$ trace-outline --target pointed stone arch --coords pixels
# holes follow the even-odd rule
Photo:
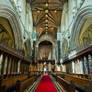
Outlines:
[[[38,44],[43,41],[46,40],[50,42],[54,45],[55,40],[54,39],[51,35],[48,35],[44,34],[44,35],[40,37],[37,44]]]
[[[72,33],[71,31],[72,35],[71,33],[70,47],[71,45],[70,49],[73,50],[77,48],[78,39],[81,29],[83,26],[83,25],[87,19],[87,18],[92,17],[92,6],[87,6],[85,7],[84,7],[78,12],[73,24],[74,24],[72,28]]]
[[[23,46],[22,35],[22,31],[19,19],[19,17],[16,12],[17,11],[14,11],[11,7],[4,5],[0,5],[0,17],[2,17],[8,20],[12,29],[14,36],[15,40],[16,38],[15,43],[15,48],[18,49],[22,49],[23,48],[22,44]]]

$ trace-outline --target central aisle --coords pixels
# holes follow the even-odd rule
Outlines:
[[[49,75],[43,75],[43,76],[38,86],[35,91],[36,92],[57,92],[55,87]]]

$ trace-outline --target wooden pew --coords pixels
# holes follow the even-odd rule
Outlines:
[[[65,91],[66,92],[75,92],[75,87],[69,82],[58,76],[54,75],[52,76],[55,77],[56,81],[62,86]]]
[[[24,80],[28,78],[28,75],[24,74],[19,74],[21,75],[14,75],[16,76],[12,75],[11,75],[7,77],[6,76],[5,80],[3,76],[1,80],[0,78],[0,92],[6,92],[6,91],[9,87],[11,87],[17,84],[15,83],[19,80]],[[6,90],[4,91],[1,90]]]
[[[68,74],[73,76],[76,77],[86,79],[91,79],[92,81],[92,75],[86,74],[80,74],[70,73],[72,74]]]
[[[75,77],[71,75],[67,74],[66,75],[65,73],[64,78],[70,81],[73,80],[75,84],[76,83],[78,85],[85,87],[90,81],[90,80],[82,78]]]
[[[23,81],[17,81],[16,86],[16,92],[23,92],[31,86],[37,79],[40,75],[36,76],[34,76],[27,79]]]
[[[59,76],[64,79],[69,81],[73,81],[74,83],[73,84],[75,87],[79,92],[91,92],[92,89],[92,81],[84,78],[75,77],[69,74],[62,74],[60,75],[59,73]],[[90,88],[91,90],[89,90]],[[64,77],[62,77],[62,76],[63,76]],[[87,91],[88,90],[90,91]]]
[[[22,74],[21,75],[13,76],[12,78],[12,76],[2,80],[2,85],[6,85],[8,81],[8,84],[10,82],[14,84],[15,84],[17,80],[25,80],[28,76],[29,75]],[[11,83],[11,85],[12,85],[12,84]]]
[[[5,79],[2,80],[2,86],[6,85],[4,86],[8,87],[11,86],[17,83],[15,82],[18,80],[23,80],[27,79],[28,76],[26,75],[19,75],[21,76],[16,76]]]
[[[61,77],[67,80],[71,80],[70,81],[72,80],[77,84],[81,86],[84,86],[88,84],[91,80],[92,75],[84,74],[69,74],[63,73],[60,73],[56,74],[56,75]]]
[[[88,79],[92,80],[92,75],[88,74],[79,74],[73,73],[69,73],[69,75],[71,75],[75,77],[86,79]],[[57,72],[56,74],[60,76],[62,76],[67,73],[64,72]]]

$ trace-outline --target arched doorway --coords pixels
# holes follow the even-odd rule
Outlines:
[[[47,40],[40,42],[39,45],[38,50],[39,54],[38,52],[39,56],[39,59],[48,59],[49,60],[50,58],[50,61],[53,57],[53,47],[51,42],[49,41],[45,41]]]

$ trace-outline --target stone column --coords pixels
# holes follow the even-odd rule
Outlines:
[[[1,73],[2,66],[3,58],[3,54],[1,54],[0,57],[0,75]]]
[[[85,74],[88,74],[88,62],[87,64],[88,60],[87,62],[87,57],[84,57],[84,64]]]
[[[11,68],[11,74],[14,74],[14,58],[12,58],[12,59],[11,63],[12,61]]]
[[[9,63],[8,70],[8,74],[10,74],[11,66],[11,60],[13,59],[9,58]]]
[[[18,67],[17,72],[20,73],[20,68],[21,60],[19,60],[18,63]]]
[[[75,59],[74,64],[74,68],[75,66],[74,71],[74,73],[77,73],[76,68],[77,70],[77,61]]]
[[[56,60],[55,51],[55,46],[53,44],[53,49],[52,53],[53,51],[53,55],[52,59]]]
[[[84,72],[83,69],[83,62],[82,58],[80,58],[80,62],[81,74],[85,73]]]
[[[88,74],[90,74],[89,68],[89,64],[88,55],[86,56],[87,64]]]
[[[60,41],[57,42],[58,48],[58,62],[60,62],[60,53],[61,55],[60,50]]]
[[[4,69],[6,56],[4,55],[3,54],[2,63],[1,74],[4,74]]]
[[[81,70],[80,63],[80,59],[77,59],[77,63],[78,61],[77,66],[79,71],[76,72],[80,74],[81,74]]]
[[[6,73],[8,75],[9,63],[10,57],[8,55],[7,60],[7,62]]]
[[[4,74],[6,74],[7,64],[8,57],[6,55],[5,61],[4,70]]]
[[[57,40],[55,43],[55,63],[57,63],[58,59],[58,49]]]
[[[88,58],[88,63],[89,69],[89,73],[92,74],[92,57],[89,53]]]
[[[14,66],[13,71],[15,75],[16,72],[16,59],[14,59]]]
[[[75,73],[74,68],[75,70],[74,62],[73,60],[72,63],[72,73]]]
[[[84,57],[81,57],[82,67],[83,65],[83,71],[82,69],[83,73],[84,74],[85,74],[85,70],[84,63]]]

